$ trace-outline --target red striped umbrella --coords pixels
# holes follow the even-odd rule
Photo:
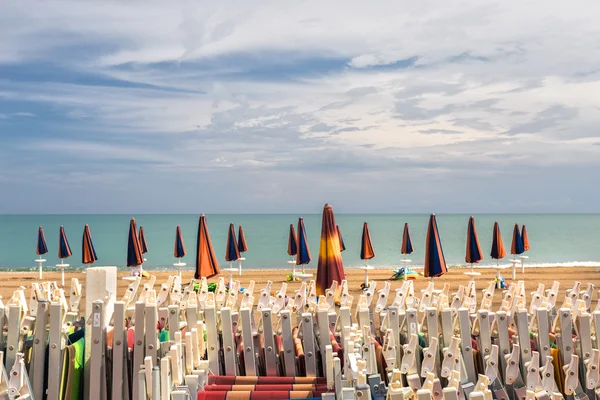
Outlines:
[[[239,252],[240,253],[246,252],[248,250],[248,246],[246,240],[244,232],[243,227],[240,225],[238,229],[238,239],[237,243]]]
[[[339,225],[336,225],[336,228],[340,243],[340,251],[342,252],[346,250],[345,244],[342,237]]]
[[[375,256],[374,250],[372,244],[370,233],[367,222],[364,222],[362,235],[361,246],[361,251],[360,256],[362,260],[366,260],[374,258]]]
[[[288,245],[287,254],[291,256],[296,256],[298,250],[297,249],[297,245],[298,239],[293,224],[290,224],[288,239]]]

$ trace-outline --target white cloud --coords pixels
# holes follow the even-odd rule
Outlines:
[[[600,53],[597,48],[599,3],[589,1],[547,2],[508,0],[498,4],[463,1],[383,1],[376,5],[357,0],[333,3],[264,1],[259,5],[240,1],[210,2],[50,2],[11,1],[0,8],[0,26],[6,27],[0,46],[0,66],[10,67],[51,65],[67,78],[29,81],[25,78],[0,80],[0,102],[40,104],[66,120],[41,118],[54,133],[42,141],[24,134],[21,149],[77,156],[87,155],[94,160],[135,160],[146,163],[156,178],[168,179],[169,174],[213,172],[227,180],[234,174],[262,173],[268,190],[284,186],[288,175],[315,180],[325,171],[336,171],[349,180],[329,185],[346,194],[369,183],[381,189],[391,179],[459,182],[464,176],[513,178],[514,170],[529,167],[548,171],[555,166],[598,165],[598,105],[600,101]],[[27,115],[0,110],[0,122]],[[127,177],[125,171],[113,176]]]

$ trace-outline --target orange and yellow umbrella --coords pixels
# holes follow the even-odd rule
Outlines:
[[[319,252],[316,283],[317,295],[324,295],[327,288],[329,288],[334,280],[340,283],[345,279],[345,274],[341,255],[340,242],[337,231],[333,210],[331,205],[325,204],[322,217],[322,227]]]

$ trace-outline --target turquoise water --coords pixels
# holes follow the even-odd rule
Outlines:
[[[44,256],[49,266],[58,263],[57,254],[59,225],[64,225],[73,253],[67,261],[73,268],[81,268],[81,242],[84,224],[89,224],[99,260],[96,265],[110,265],[125,268],[127,239],[130,215],[0,215],[0,268],[6,270],[26,270],[34,268],[34,264],[38,226],[43,226],[50,252]],[[545,215],[539,214],[495,215],[475,215],[482,250],[486,256],[482,265],[496,264],[489,257],[494,220],[499,220],[506,250],[509,254],[514,223],[526,224],[532,249],[527,253],[530,265],[551,264],[600,263],[600,214],[586,215]],[[336,219],[340,227],[347,249],[343,254],[345,267],[355,267],[363,264],[359,256],[363,221],[368,221],[376,257],[368,263],[375,266],[396,266],[402,258],[400,251],[403,224],[409,222],[415,251],[410,257],[414,265],[422,265],[428,215],[383,215],[337,214]],[[297,224],[298,215],[207,215],[207,221],[214,247],[222,267],[226,264],[224,258],[228,226],[230,222],[243,225],[249,248],[244,266],[250,268],[287,269],[287,236],[290,223]],[[172,268],[174,236],[177,225],[181,225],[187,252],[183,260],[191,270],[195,261],[198,215],[134,215],[139,225],[144,227],[149,249],[145,268]],[[449,265],[464,264],[465,243],[468,215],[438,215],[438,225],[446,260]],[[321,214],[303,215],[313,260],[309,266],[316,267],[320,234]]]

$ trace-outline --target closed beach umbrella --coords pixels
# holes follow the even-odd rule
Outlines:
[[[309,263],[312,259],[310,251],[307,240],[305,227],[304,222],[302,217],[299,217],[297,232],[298,236],[297,245],[297,250],[296,265],[305,265]]]
[[[36,254],[41,256],[42,255],[48,253],[44,232],[42,227],[40,226],[38,230],[38,238],[37,243]]]
[[[176,234],[174,246],[174,257],[179,259],[185,256],[186,255],[186,251],[182,235],[180,226],[178,225],[176,229]]]
[[[243,227],[240,225],[238,229],[238,239],[237,243],[239,252],[240,253],[246,252],[248,250],[248,246],[246,240],[244,232]]]
[[[519,255],[525,252],[524,247],[520,230],[518,224],[515,224],[513,232],[513,234],[511,246],[511,254],[515,255]]]
[[[339,239],[340,245],[340,251],[342,252],[347,249],[346,248],[343,239],[339,226],[340,225],[336,225],[336,228]]]
[[[403,233],[401,252],[401,254],[412,254],[413,250],[412,242],[409,229],[408,223],[405,223]]]
[[[474,217],[470,216],[468,224],[467,237],[465,261],[471,264],[471,270],[472,268],[472,264],[480,262],[484,258],[481,249],[477,232]]]
[[[341,254],[339,237],[338,237],[333,209],[331,205],[325,204],[322,217],[322,226],[318,262],[316,284],[317,295],[325,295],[325,290],[330,287],[333,281],[340,283],[345,279],[345,274]]]
[[[298,239],[293,224],[290,224],[288,239],[288,245],[287,254],[293,257],[297,255],[297,243]]]
[[[240,257],[238,246],[236,242],[236,238],[235,229],[233,223],[230,224],[227,241],[225,259],[229,262],[233,262],[239,259]]]
[[[92,264],[98,260],[96,252],[92,242],[90,229],[87,223],[84,228],[83,238],[82,245],[82,264]]]
[[[58,258],[62,260],[67,258],[71,256],[72,252],[66,236],[65,231],[63,226],[61,226],[59,232]]]
[[[430,216],[426,240],[425,258],[424,267],[424,276],[432,278],[440,276],[447,272],[447,268],[440,238],[435,213]]]
[[[375,255],[372,244],[370,233],[367,222],[364,222],[361,243],[361,251],[360,256],[362,260],[366,260],[371,259],[375,257]]]
[[[206,216],[202,214],[199,220],[197,243],[196,266],[195,279],[199,279],[203,277],[209,278],[220,273],[217,259],[211,240],[206,221]]]
[[[139,231],[139,241],[141,246],[142,254],[146,254],[148,251],[148,249],[144,231],[143,227],[140,226]]]
[[[139,237],[138,236],[136,222],[134,218],[130,218],[130,225],[128,237],[127,256],[127,267],[135,267],[143,264],[143,260],[142,249]]]
[[[530,246],[527,233],[526,226],[524,225],[523,224],[521,232],[521,236],[523,244],[523,247],[524,251],[528,251],[530,250]]]
[[[498,222],[495,222],[493,230],[493,238],[491,252],[491,257],[499,262],[499,260],[505,257],[506,253],[505,248],[503,243],[499,226]]]

